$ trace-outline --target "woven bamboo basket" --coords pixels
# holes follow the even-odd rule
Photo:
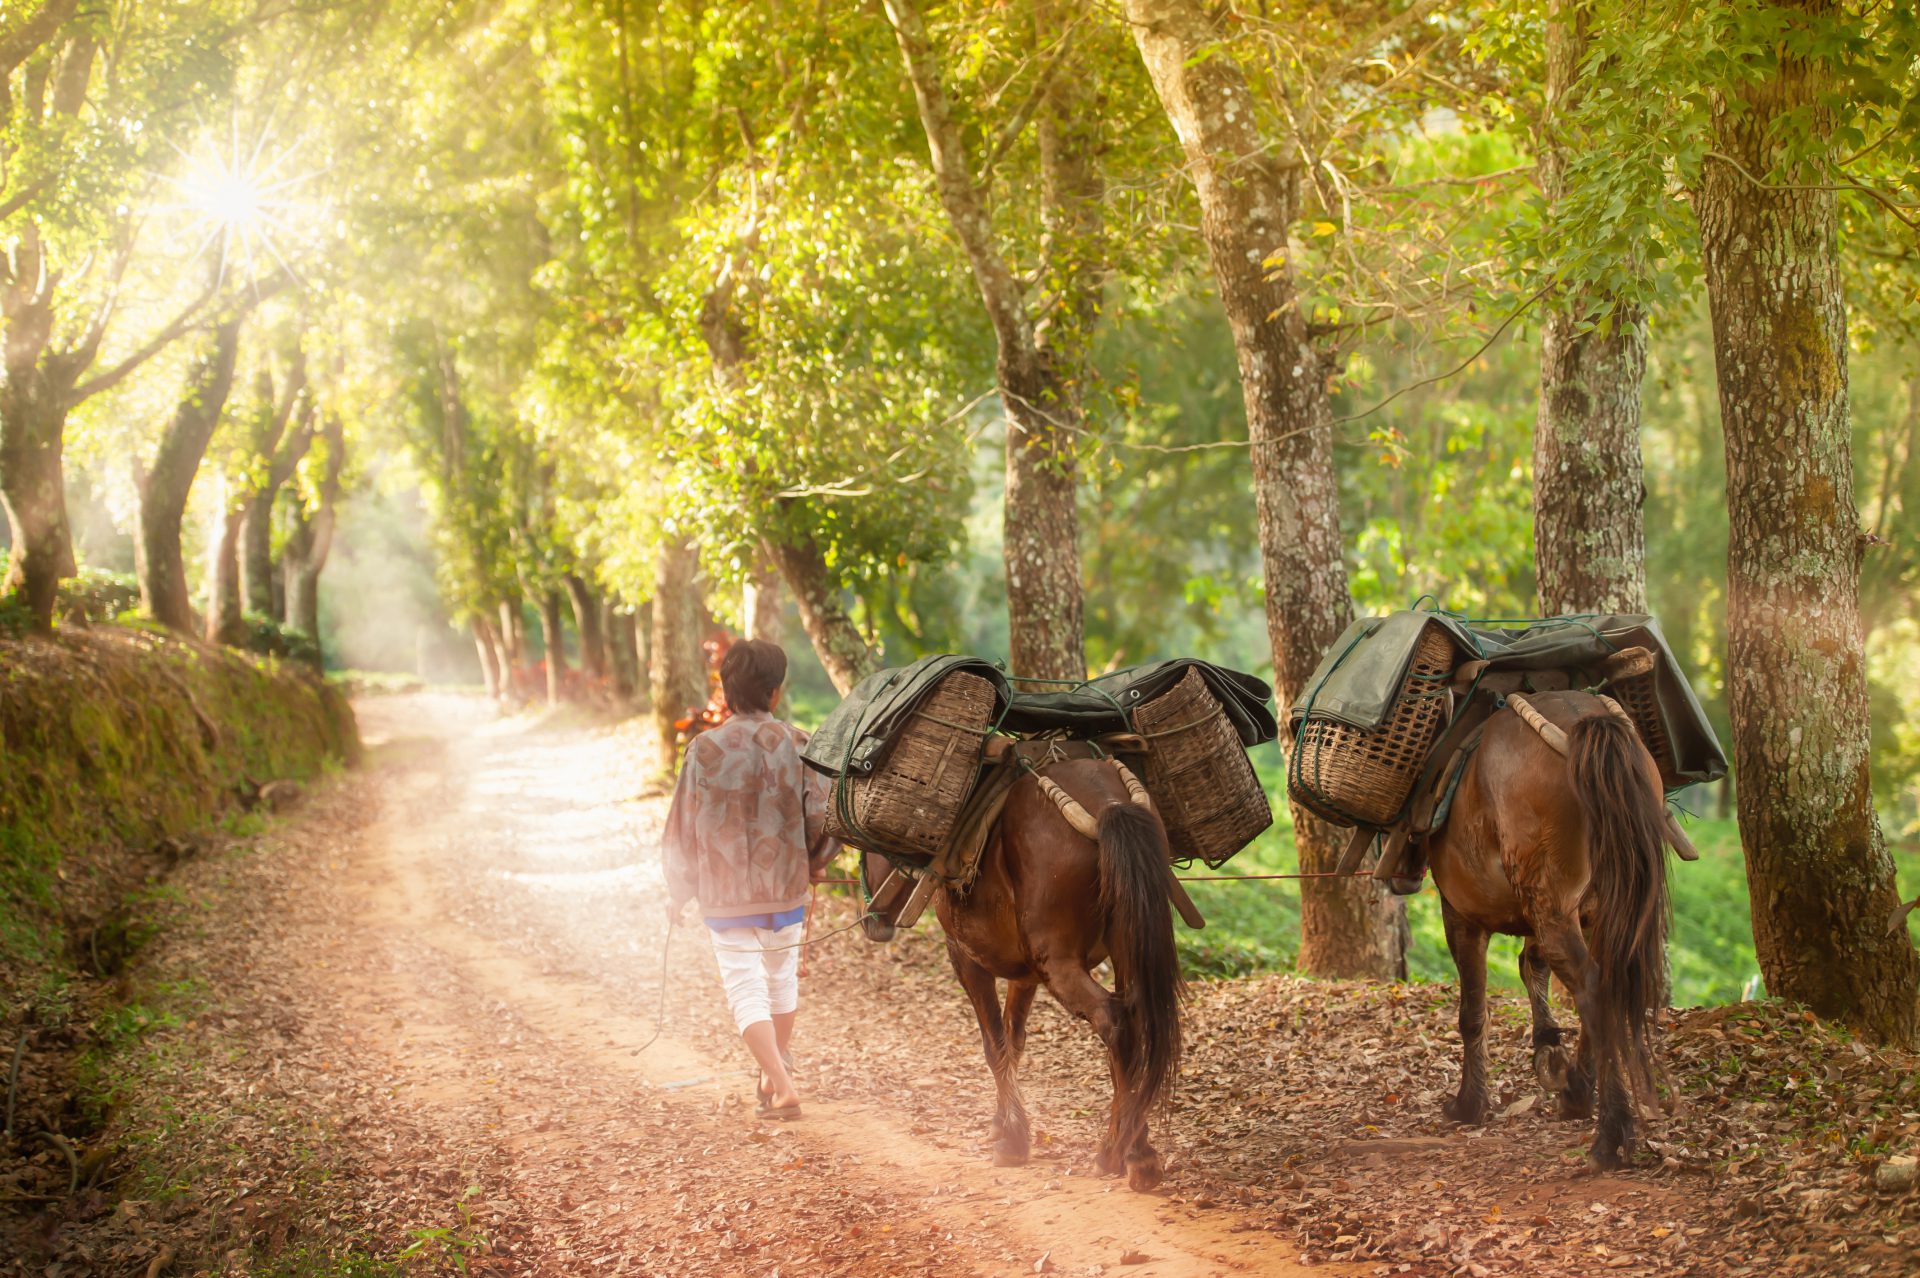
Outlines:
[[[1134,710],[1134,728],[1147,740],[1143,780],[1166,827],[1171,852],[1176,858],[1197,857],[1216,869],[1272,824],[1272,811],[1236,729],[1202,677],[1191,668],[1170,690]]]
[[[1451,672],[1458,660],[1454,646],[1442,627],[1428,623],[1416,645],[1410,666],[1390,714],[1378,727],[1368,730],[1330,720],[1308,717],[1295,744],[1288,775],[1289,797],[1320,817],[1338,825],[1388,825],[1399,815],[1446,719],[1448,699],[1440,693],[1443,677]]]
[[[1682,784],[1675,775],[1675,764],[1672,744],[1663,723],[1657,702],[1657,670],[1651,670],[1644,674],[1611,681],[1606,690],[1632,718],[1644,744],[1658,765],[1664,787],[1670,789]]]
[[[996,697],[992,684],[977,675],[957,671],[942,680],[895,738],[891,749],[871,774],[846,774],[836,780],[827,823],[828,833],[861,848],[926,862],[944,847],[972,789],[981,764],[982,747],[995,718]]]

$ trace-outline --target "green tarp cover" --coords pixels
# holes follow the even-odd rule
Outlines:
[[[1725,753],[1653,616],[1631,614],[1553,618],[1505,625],[1475,624],[1449,613],[1411,610],[1355,621],[1328,651],[1289,713],[1289,730],[1296,735],[1307,714],[1367,729],[1378,727],[1390,712],[1409,667],[1420,635],[1426,624],[1440,624],[1455,642],[1460,664],[1481,657],[1489,662],[1488,672],[1574,670],[1595,666],[1613,653],[1631,647],[1646,647],[1656,655],[1656,702],[1675,751],[1676,775],[1688,784],[1714,781],[1726,775]]]
[[[1278,732],[1268,683],[1256,677],[1190,658],[1171,659],[1119,670],[1081,684],[1046,692],[1015,691],[1007,675],[997,665],[976,657],[947,654],[923,658],[908,666],[880,671],[859,683],[813,734],[802,755],[811,766],[834,777],[848,770],[866,774],[880,765],[892,741],[919,705],[946,676],[959,670],[978,675],[995,687],[995,713],[1002,731],[1019,734],[1059,730],[1081,739],[1132,730],[1131,709],[1163,694],[1190,669],[1197,670],[1221,704],[1246,747],[1273,740]]]

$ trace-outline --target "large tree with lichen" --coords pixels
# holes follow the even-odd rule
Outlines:
[[[1390,273],[1362,241],[1368,221],[1405,235],[1405,219],[1369,211],[1395,206],[1394,182],[1369,185],[1358,174],[1393,169],[1393,125],[1431,109],[1435,96],[1418,69],[1457,47],[1458,30],[1425,25],[1437,5],[1427,0],[1389,0],[1334,14],[1315,4],[1245,14],[1189,0],[1127,0],[1125,16],[1184,154],[1221,303],[1232,327],[1246,412],[1276,691],[1289,705],[1351,616],[1335,464],[1331,386],[1349,341],[1376,321],[1413,312],[1406,298],[1373,299],[1355,308],[1353,292]],[[1405,911],[1370,885],[1310,880],[1303,889],[1301,966],[1322,975],[1404,975]],[[1294,828],[1304,871],[1331,871],[1340,856],[1344,838],[1298,807]],[[1313,222],[1312,239],[1346,240],[1347,246],[1316,269],[1310,251],[1296,249],[1296,225]],[[1453,271],[1440,270],[1444,294]]]
[[[1076,472],[1086,422],[1083,401],[1091,379],[1089,351],[1114,253],[1114,228],[1108,224],[1104,154],[1116,119],[1101,107],[1103,22],[1049,0],[1008,7],[990,22],[931,24],[920,0],[884,0],[924,133],[934,180],[952,234],[964,252],[997,346],[996,381],[1006,421],[1006,478],[1003,532],[1012,667],[1016,674],[1054,681],[1085,678]],[[1011,197],[995,183],[995,170],[1031,125],[1035,157],[1023,190],[1038,198]],[[963,49],[972,97],[955,90],[954,49]],[[1000,120],[979,99],[997,81],[1006,81],[991,96],[1014,104]],[[989,57],[1015,64],[992,82],[980,74]],[[984,156],[967,139],[971,132],[993,139]],[[1039,231],[1023,248],[1022,222]]]
[[[1712,321],[1729,513],[1727,667],[1739,813],[1759,960],[1770,991],[1891,1041],[1914,1038],[1920,961],[1904,932],[1888,924],[1897,893],[1870,786],[1868,702],[1859,588],[1865,537],[1854,493],[1842,205],[1852,221],[1915,223],[1913,173],[1920,171],[1913,50],[1920,47],[1920,18],[1907,6],[1816,1],[1720,0],[1710,5],[1597,5],[1584,117],[1607,141],[1577,170],[1581,194],[1570,223],[1604,232],[1633,219],[1647,242],[1685,254],[1696,240]]]

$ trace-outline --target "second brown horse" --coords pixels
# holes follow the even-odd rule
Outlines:
[[[1169,909],[1167,840],[1162,823],[1131,776],[1109,760],[1081,759],[1052,763],[1015,783],[972,885],[964,895],[943,891],[934,898],[950,960],[978,1018],[982,1045],[997,1088],[992,1133],[997,1165],[1021,1165],[1030,1155],[1030,1124],[1016,1079],[1033,998],[1043,984],[1066,1011],[1088,1023],[1107,1051],[1114,1094],[1096,1162],[1104,1173],[1125,1172],[1133,1190],[1150,1190],[1162,1179],[1160,1157],[1148,1139],[1148,1118],[1173,1083],[1180,1055],[1182,986]],[[1110,959],[1114,990],[1102,986],[1092,971]],[[1003,1008],[998,980],[1008,983]]]
[[[1553,692],[1528,698],[1548,726],[1537,730],[1509,708],[1492,715],[1459,784],[1451,817],[1431,843],[1431,866],[1441,897],[1447,943],[1459,971],[1464,1062],[1459,1092],[1444,1108],[1448,1117],[1467,1123],[1482,1122],[1489,1108],[1485,1047],[1487,943],[1493,932],[1525,937],[1520,973],[1532,1001],[1536,1073],[1559,1091],[1563,1116],[1586,1117],[1597,1082],[1600,1112],[1590,1159],[1600,1167],[1618,1166],[1634,1153],[1633,1093],[1651,1094],[1653,1077],[1647,1023],[1664,996],[1667,904],[1664,810],[1658,767],[1622,711],[1588,692]],[[1570,1062],[1546,1001],[1551,973],[1573,991],[1581,1026],[1578,1056]],[[1564,732],[1564,758],[1548,737]]]

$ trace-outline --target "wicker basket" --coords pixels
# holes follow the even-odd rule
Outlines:
[[[1332,720],[1307,718],[1296,741],[1288,774],[1289,797],[1320,817],[1341,826],[1390,824],[1402,810],[1438,733],[1444,728],[1449,700],[1439,693],[1441,677],[1451,672],[1458,660],[1453,643],[1441,627],[1429,623],[1418,640],[1409,669],[1390,714],[1377,728],[1366,730]]]
[[[992,684],[977,675],[958,672],[948,675],[919,706],[873,773],[844,775],[835,781],[827,825],[828,833],[864,850],[883,852],[925,863],[945,846],[979,772],[983,743],[995,718],[996,696]]]
[[[1272,824],[1272,811],[1235,728],[1199,673],[1190,669],[1170,690],[1134,710],[1134,727],[1147,741],[1143,780],[1166,826],[1170,849],[1176,858],[1198,857],[1214,868],[1224,863]]]
[[[1660,714],[1657,699],[1657,668],[1644,674],[1611,681],[1605,691],[1625,709],[1634,722],[1644,744],[1658,765],[1664,788],[1671,789],[1683,784],[1675,775],[1674,751]]]

